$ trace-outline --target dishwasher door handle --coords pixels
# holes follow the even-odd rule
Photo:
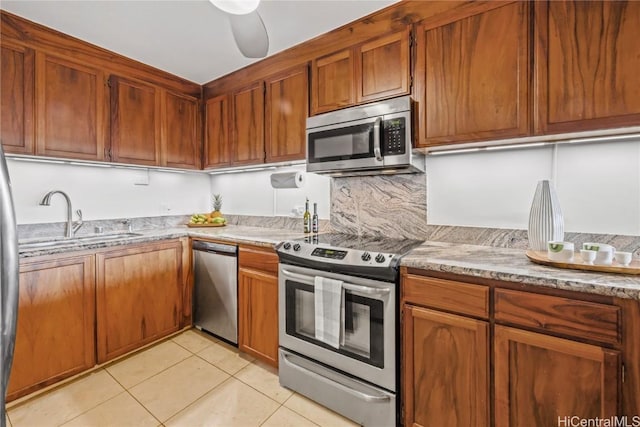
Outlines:
[[[192,248],[195,251],[214,253],[222,255],[237,256],[237,246],[210,242],[198,241],[193,241]]]

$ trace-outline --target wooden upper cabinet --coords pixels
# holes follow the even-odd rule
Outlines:
[[[264,85],[261,80],[248,86],[237,90],[232,93],[230,121],[231,127],[231,143],[232,165],[243,165],[263,163],[265,158],[264,141]]]
[[[95,275],[93,255],[42,259],[28,258],[21,261],[19,281],[19,312],[17,324],[14,359],[8,387],[7,398],[11,400],[95,366]]]
[[[406,304],[403,308],[403,343],[402,354],[403,360],[404,426],[425,426],[440,425],[489,427],[489,406],[490,400],[489,383],[489,326],[488,322],[417,307]]]
[[[306,154],[306,119],[308,115],[308,84],[307,65],[274,76],[266,80],[265,133],[265,141],[266,163],[291,160],[304,159]]]
[[[618,413],[618,392],[620,385],[620,352],[596,346],[502,326],[495,326],[495,427],[523,426],[543,426],[558,425],[559,419],[575,416],[583,419],[608,418]]]
[[[410,93],[410,65],[409,60],[410,56],[409,43],[410,39],[409,28],[404,31],[391,34],[360,45],[356,52],[357,101],[361,103],[387,97],[403,95]]]
[[[314,60],[312,61],[311,72],[312,89],[311,100],[311,114],[317,114],[353,105],[356,101],[355,88],[354,61],[354,52],[352,47]]]
[[[36,154],[40,155],[92,160],[101,160],[105,159],[106,116],[105,77],[102,70],[39,52],[36,56],[36,91],[35,96],[36,118]]]
[[[537,35],[535,55],[536,70],[536,132],[541,133],[558,133],[627,126],[637,126],[640,122],[640,79],[638,75],[640,60],[638,41],[640,37],[640,2],[634,1],[552,1],[535,3],[535,31]]]
[[[205,104],[205,119],[203,161],[204,168],[230,165],[230,146],[229,123],[229,96],[225,94],[207,100]]]
[[[0,47],[1,51],[0,62],[0,140],[6,153],[27,154],[34,154],[34,111],[33,107],[34,95],[34,83],[35,55],[32,49],[8,43],[0,39]]]
[[[111,95],[111,160],[115,162],[145,165],[160,165],[160,133],[161,99],[159,91],[156,87],[135,81],[125,79],[114,75],[110,77]]]
[[[199,119],[200,112],[198,99],[169,91],[163,91],[163,98],[163,151],[164,157],[162,163],[165,166],[190,169],[200,169],[200,144]]]
[[[418,146],[429,146],[457,142],[466,142],[489,139],[526,136],[530,128],[529,52],[530,4],[526,2],[516,2],[496,7],[488,11],[461,19],[445,25],[424,23],[417,28],[417,41],[416,86],[415,93],[419,101],[418,117],[419,137]]]

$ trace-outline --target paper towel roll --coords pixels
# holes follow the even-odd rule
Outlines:
[[[300,188],[304,186],[306,182],[306,175],[302,172],[283,172],[281,173],[275,173],[270,176],[271,180],[271,184],[273,188]]]

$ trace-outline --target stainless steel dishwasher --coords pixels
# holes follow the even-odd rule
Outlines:
[[[196,327],[211,333],[232,343],[237,344],[238,339],[237,320],[237,246],[200,241],[193,241],[194,277],[194,323]]]

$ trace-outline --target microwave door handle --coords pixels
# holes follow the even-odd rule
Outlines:
[[[382,119],[379,117],[375,120],[373,129],[374,135],[373,141],[374,151],[374,155],[377,161],[382,162],[383,160],[381,153],[380,137],[381,135],[380,131]]]
[[[351,284],[352,283],[343,282],[343,289],[366,295],[385,295],[390,293],[391,289],[386,287],[382,288],[378,288],[366,286]],[[314,285],[314,277],[306,275],[294,273],[285,269],[280,270],[284,275],[303,283],[307,284]]]

